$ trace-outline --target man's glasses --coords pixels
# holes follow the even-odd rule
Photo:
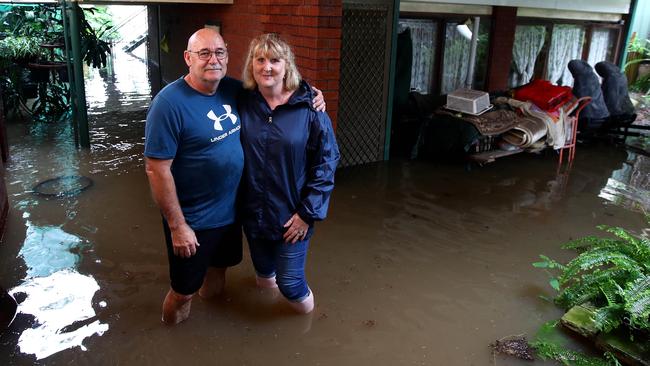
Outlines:
[[[218,50],[212,51],[205,49],[204,49],[197,51],[192,51],[188,50],[187,52],[193,53],[197,54],[199,59],[202,60],[206,61],[211,59],[213,53],[215,55],[218,60],[222,60],[226,58],[228,54],[227,50],[219,48]]]

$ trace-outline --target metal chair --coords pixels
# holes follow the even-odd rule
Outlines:
[[[567,159],[568,165],[572,164],[575,154],[579,116],[580,111],[584,108],[591,102],[592,98],[587,96],[578,99],[572,102],[571,105],[565,109],[571,112],[567,114],[568,121],[564,121],[572,123],[572,127],[570,137],[562,148],[560,148],[559,157],[559,166],[561,166],[563,159],[563,153],[565,149],[569,149]]]

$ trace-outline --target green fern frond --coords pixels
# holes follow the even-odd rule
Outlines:
[[[646,275],[639,278],[635,281],[629,284],[623,293],[623,300],[625,309],[630,315],[630,322],[632,326],[639,328],[647,327],[648,319],[650,316],[650,275]]]
[[[610,279],[609,281],[602,284],[599,287],[607,303],[607,306],[612,306],[615,304],[620,303],[620,299],[622,291],[621,287],[614,281]]]
[[[619,240],[615,239],[607,238],[601,238],[594,236],[588,236],[586,237],[580,238],[572,240],[562,245],[561,249],[567,249],[571,250],[589,248],[614,247],[620,246]]]
[[[607,359],[586,356],[582,353],[567,349],[562,346],[548,342],[539,341],[531,344],[532,347],[536,349],[538,357],[544,360],[554,360],[565,365],[586,366],[614,366],[617,364]]]
[[[559,278],[560,284],[565,284],[570,281],[581,272],[595,270],[599,267],[609,264],[613,264],[621,268],[638,268],[639,264],[635,260],[624,254],[606,249],[600,249],[582,253],[567,264],[566,269]]]
[[[623,228],[602,225],[597,227],[614,237],[605,238],[590,236],[573,240],[563,245],[563,248],[576,250],[579,254],[565,265],[559,263],[548,257],[542,257],[542,261],[534,264],[535,267],[545,268],[551,275],[558,293],[554,300],[556,304],[566,309],[588,303],[596,309],[592,319],[599,330],[605,333],[622,326],[638,329],[650,330],[650,239],[630,232]],[[581,363],[563,359],[564,364],[580,365]]]
[[[555,299],[556,304],[567,310],[577,305],[580,305],[587,302],[596,302],[602,295],[602,293],[597,285],[592,284],[591,286],[574,285],[563,290]]]
[[[612,227],[604,225],[597,227],[602,230],[610,233],[623,240],[637,249],[643,251],[644,249],[650,251],[650,247],[644,241],[644,240],[632,234],[623,228],[617,227]]]
[[[635,328],[644,329],[649,328],[650,306],[650,292],[648,292],[631,303],[626,305],[626,309],[630,314],[630,325]]]
[[[645,292],[650,290],[650,274],[644,274],[646,275],[641,275],[629,282],[625,289],[624,297],[633,296],[637,293]]]
[[[604,302],[604,294],[600,286],[611,281],[618,284],[626,283],[630,276],[630,269],[614,267],[603,270],[585,274],[583,276],[575,278],[561,290],[554,302],[566,309],[588,302],[600,303]]]
[[[625,310],[621,304],[613,304],[613,305],[600,308],[596,309],[593,314],[592,319],[596,328],[601,331],[607,333],[617,328],[621,325]]]

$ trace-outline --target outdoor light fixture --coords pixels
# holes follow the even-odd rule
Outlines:
[[[459,33],[461,35],[468,40],[472,40],[472,32],[469,27],[472,23],[471,19],[468,18],[466,21],[460,24],[456,25],[456,29]]]

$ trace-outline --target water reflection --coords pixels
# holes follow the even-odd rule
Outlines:
[[[74,233],[64,231],[63,227],[73,227],[92,236],[98,231],[94,225],[74,225],[79,209],[79,197],[68,197],[64,199],[45,199],[34,195],[34,187],[40,182],[57,177],[87,175],[91,177],[109,172],[118,175],[122,172],[141,168],[145,117],[150,98],[146,65],[136,58],[124,54],[117,48],[109,70],[87,70],[86,82],[89,121],[92,147],[90,151],[76,149],[71,123],[28,123],[10,125],[12,135],[19,138],[12,140],[11,163],[7,168],[9,192],[14,210],[21,212],[26,227],[24,240],[17,251],[17,256],[25,262],[25,278],[10,292],[24,299],[19,305],[17,313],[35,317],[34,326],[16,330],[20,352],[42,359],[69,348],[79,347],[84,350],[83,341],[95,335],[103,335],[110,325],[98,321],[95,310],[109,307],[107,300],[98,301],[93,309],[93,297],[100,288],[93,276],[80,273],[78,269],[85,259],[82,254],[93,250],[93,244]],[[71,188],[67,183],[53,188]],[[102,263],[101,258],[91,258],[96,263]],[[88,195],[94,191],[90,190],[79,194]]]
[[[150,100],[150,88],[147,72],[146,64],[137,58],[123,52],[120,47],[114,47],[113,56],[109,59],[110,67],[103,70],[92,69],[87,71],[86,82],[86,89],[91,138],[92,168],[90,172],[94,174],[110,171],[121,171],[141,168],[143,162],[142,153],[144,146],[144,129],[146,113]],[[134,139],[134,135],[141,138]]]
[[[613,171],[611,176],[600,192],[599,197],[606,199],[606,200],[631,210],[647,212],[650,208],[650,158],[644,155],[632,152],[628,152],[628,157],[620,169]]]
[[[22,257],[27,267],[27,277],[45,277],[63,269],[76,268],[81,258],[79,253],[83,246],[88,246],[88,243],[84,243],[80,238],[74,235],[67,233],[58,227],[48,226],[37,226],[27,221],[27,230],[25,242],[19,252],[19,256]]]
[[[87,322],[96,316],[92,303],[93,297],[100,287],[93,277],[80,274],[75,270],[82,259],[82,250],[91,246],[88,242],[55,226],[38,226],[28,220],[25,240],[18,254],[24,260],[26,267],[26,278],[22,284],[11,290],[12,295],[24,294],[25,298],[18,306],[18,313],[32,315],[35,319],[36,326],[23,330],[17,342],[21,352],[34,355],[38,359],[45,358],[57,352],[77,346],[84,350],[83,340],[95,334],[101,335],[108,330],[108,325],[96,320]],[[23,218],[29,218],[30,214],[24,211]]]
[[[23,331],[18,341],[18,345],[21,352],[34,355],[39,360],[66,349],[77,347],[86,350],[82,343],[87,338],[95,334],[101,335],[108,330],[108,325],[97,320],[87,323],[90,319],[95,318],[96,314],[92,306],[92,299],[99,286],[92,276],[85,276],[72,269],[65,269],[54,272],[48,276],[31,278],[11,291],[14,296],[19,293],[26,293],[26,299],[18,306],[18,313],[34,315],[37,326]],[[75,327],[81,321],[81,326]]]

